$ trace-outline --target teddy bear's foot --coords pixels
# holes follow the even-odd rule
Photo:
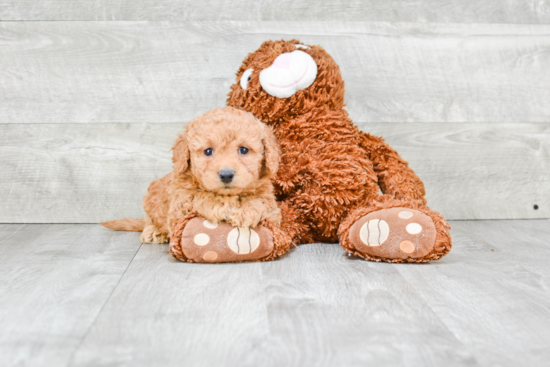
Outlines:
[[[348,251],[371,260],[394,262],[425,262],[438,259],[448,252],[450,248],[450,239],[446,223],[440,224],[438,229],[432,218],[429,214],[433,212],[436,219],[440,219],[440,215],[427,209],[422,211],[404,207],[394,207],[370,212],[355,221],[349,230],[348,241],[344,241],[349,245]]]
[[[237,228],[225,223],[213,223],[200,217],[195,217],[188,222],[183,229],[179,243],[182,256],[178,259],[193,262],[204,262],[209,263],[255,261],[267,259],[274,251],[274,244],[273,237],[269,229],[263,226],[258,226],[254,228]]]

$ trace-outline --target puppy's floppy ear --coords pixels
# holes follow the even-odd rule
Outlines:
[[[173,149],[173,159],[172,157],[173,165],[173,170],[176,175],[182,175],[189,169],[190,161],[190,155],[187,138],[187,133],[183,134],[178,134],[178,137],[174,143]]]
[[[270,177],[274,177],[276,174],[279,166],[280,156],[280,150],[279,145],[274,134],[269,126],[265,125],[264,128],[264,136],[262,140],[264,147],[264,167],[267,172],[266,172]]]

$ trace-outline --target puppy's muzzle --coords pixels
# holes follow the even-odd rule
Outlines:
[[[219,176],[220,180],[224,183],[231,183],[235,175],[235,171],[232,169],[224,169],[219,171]]]

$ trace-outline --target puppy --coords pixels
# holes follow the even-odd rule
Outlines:
[[[210,111],[189,122],[183,133],[179,135],[173,147],[173,171],[162,178],[153,181],[143,199],[144,209],[146,213],[145,219],[124,219],[100,223],[109,229],[133,231],[142,231],[141,241],[145,243],[167,243],[172,234],[173,225],[190,213],[194,213],[214,223],[226,222],[236,227],[254,228],[261,222],[266,220],[278,225],[281,219],[280,211],[276,204],[273,186],[270,180],[275,177],[279,162],[279,149],[275,138],[270,128],[258,120],[250,113],[230,107]]]

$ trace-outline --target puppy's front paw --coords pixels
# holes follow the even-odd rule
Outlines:
[[[248,211],[243,210],[235,213],[229,218],[228,222],[235,227],[242,228],[253,228],[257,227],[260,222],[262,218],[262,214],[252,210]]]
[[[150,225],[145,227],[141,235],[140,236],[140,241],[143,243],[151,243],[160,244],[169,242],[169,237],[161,232],[154,225]]]
[[[253,261],[260,260],[266,257],[272,253],[274,248],[273,238],[271,233],[267,228],[260,226],[252,228],[234,227],[226,223],[213,223],[207,220],[200,218],[193,218],[185,227],[182,234],[180,243],[181,249],[186,258],[195,262],[230,262]]]

